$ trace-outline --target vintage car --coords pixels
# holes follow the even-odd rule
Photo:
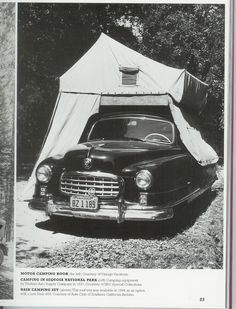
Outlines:
[[[71,149],[63,156],[49,157],[39,164],[36,171],[36,177],[37,181],[33,198],[28,205],[34,209],[44,209],[51,218],[65,217],[88,218],[94,219],[115,220],[120,223],[126,220],[163,220],[172,218],[174,214],[174,208],[183,203],[189,202],[210,188],[216,177],[216,168],[214,164],[203,167],[197,163],[181,142],[177,129],[171,118],[158,116],[146,113],[130,112],[120,112],[92,116],[88,122],[78,144]]]

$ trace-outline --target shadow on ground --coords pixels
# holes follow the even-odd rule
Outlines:
[[[56,233],[60,233],[83,237],[100,238],[115,238],[130,239],[128,238],[137,239],[159,239],[165,237],[171,238],[192,226],[200,215],[207,210],[208,207],[216,196],[216,192],[207,192],[190,204],[180,206],[176,209],[174,218],[170,220],[155,222],[135,222],[131,221],[118,224],[113,221],[87,220],[85,219],[61,218],[57,221],[51,220],[43,221],[36,223],[36,227]]]

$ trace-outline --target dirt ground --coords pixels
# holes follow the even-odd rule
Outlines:
[[[51,222],[43,212],[29,210],[26,202],[18,202],[16,206],[16,232],[17,240],[16,255],[17,267],[65,267],[110,268],[180,268],[184,269],[191,268],[199,269],[204,268],[218,269],[223,267],[223,185],[222,169],[219,169],[219,179],[213,184],[213,191],[202,196],[186,207],[179,208],[174,219],[161,222],[127,222],[120,225],[111,221],[107,222],[101,221],[77,220],[67,219],[58,224]],[[17,184],[20,192],[26,182],[22,181]]]

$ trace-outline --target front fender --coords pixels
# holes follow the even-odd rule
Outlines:
[[[189,186],[192,182],[193,168],[193,159],[189,154],[185,153],[183,154],[178,154],[155,159],[153,160],[140,162],[136,164],[131,165],[123,170],[124,176],[131,176],[135,177],[136,173],[141,170],[145,169],[152,173],[153,179],[153,186],[147,191],[159,193],[171,191],[185,186]]]
[[[38,198],[42,197],[41,193],[40,192],[42,186],[44,189],[45,195],[48,193],[56,193],[58,192],[59,184],[59,177],[62,171],[63,166],[64,162],[64,157],[59,155],[56,156],[47,158],[41,162],[40,163],[37,168],[41,165],[46,164],[50,166],[52,170],[52,177],[49,182],[45,184],[41,183],[37,180],[36,181],[35,189],[34,194],[34,198]]]

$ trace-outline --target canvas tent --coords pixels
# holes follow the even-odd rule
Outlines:
[[[203,139],[200,132],[195,125],[195,117],[203,108],[206,102],[207,90],[207,85],[193,76],[185,70],[177,69],[161,64],[148,58],[116,41],[102,33],[97,41],[80,60],[61,76],[59,93],[44,144],[35,167],[46,157],[57,155],[63,155],[73,145],[77,143],[90,116],[98,112],[100,105],[143,105],[168,106],[178,129],[183,143],[196,160],[203,166],[217,162],[218,157],[214,150]],[[23,198],[32,198],[33,188],[35,182],[34,169]]]

